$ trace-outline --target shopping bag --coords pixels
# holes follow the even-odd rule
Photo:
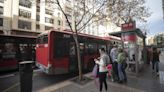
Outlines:
[[[98,75],[98,65],[96,63],[92,71],[92,76],[96,78]]]

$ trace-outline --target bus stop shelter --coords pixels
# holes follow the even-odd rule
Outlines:
[[[124,49],[128,54],[128,55],[129,58],[127,62],[129,67],[127,68],[132,68],[131,72],[133,72],[137,74],[138,74],[139,71],[142,71],[144,63],[145,63],[146,59],[147,55],[146,57],[147,54],[142,54],[144,53],[143,52],[145,53],[146,49],[145,48],[145,40],[146,36],[144,35],[140,29],[136,28],[131,30],[125,31],[121,31],[117,32],[109,33],[109,35],[120,37],[121,37],[122,42],[122,46]]]

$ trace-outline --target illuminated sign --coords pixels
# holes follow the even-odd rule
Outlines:
[[[121,30],[124,31],[129,31],[135,29],[136,29],[136,23],[134,22],[128,22],[130,23],[125,23],[121,25]]]

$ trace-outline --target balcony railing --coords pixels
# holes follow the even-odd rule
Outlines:
[[[29,0],[20,0],[19,3],[20,6],[25,6],[23,7],[31,8],[32,4],[33,3]]]

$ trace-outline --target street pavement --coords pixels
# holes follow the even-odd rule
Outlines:
[[[160,74],[161,75],[157,76],[153,73],[152,72],[151,65],[146,65],[142,72],[138,75],[140,76],[136,76],[128,74],[128,82],[125,84],[120,84],[112,82],[109,79],[108,82],[108,92],[164,92],[164,53],[162,53],[160,57]],[[98,86],[95,84],[94,80],[83,86],[72,82],[68,80],[64,82],[59,84],[59,85],[57,84],[46,88],[40,89],[42,90],[38,90],[35,92],[99,92]],[[84,75],[91,78],[91,74],[90,73],[86,75]],[[103,92],[105,92],[104,90]]]
[[[164,52],[163,52],[160,57],[160,75],[158,76],[152,73],[151,65],[146,65],[142,72],[139,75],[139,76],[132,75],[128,73],[128,82],[125,84],[120,84],[112,82],[109,79],[108,82],[108,92],[164,92]],[[96,85],[94,80],[93,80],[85,85],[80,85],[70,81],[71,78],[75,76],[75,74],[71,75],[66,75],[50,76],[40,72],[41,71],[36,71],[34,72],[33,83],[33,92],[99,92],[98,86]],[[0,92],[20,92],[19,73],[17,72],[18,73],[6,75],[4,76],[0,76]],[[84,76],[86,76],[92,78],[90,73],[89,73]],[[104,90],[103,92],[105,92]],[[8,78],[5,78],[6,77]]]

